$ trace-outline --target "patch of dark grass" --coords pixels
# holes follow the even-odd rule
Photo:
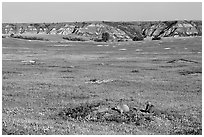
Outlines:
[[[37,40],[48,41],[50,40],[46,39],[40,37],[28,36],[16,35],[14,35],[10,37],[19,39],[32,40]]]
[[[93,79],[88,80],[91,82],[96,82],[98,80],[95,78]]]
[[[154,37],[153,36],[152,40],[161,40],[161,37],[156,37],[158,36]]]
[[[12,71],[2,71],[2,74],[22,74],[20,72]]]
[[[74,66],[70,65],[72,66],[64,66],[60,68],[64,68],[67,69],[70,68],[76,68],[78,66]]]
[[[63,70],[59,71],[64,73],[67,72],[69,72],[69,73],[74,71],[68,69],[67,70]]]
[[[159,69],[155,68],[145,68],[142,70],[154,70],[155,71]]]
[[[173,68],[186,67],[188,65],[174,65],[172,66],[166,65],[164,66],[160,66],[158,67],[165,68]]]
[[[104,63],[98,63],[93,65],[102,66],[108,66],[110,64]],[[103,58],[105,57],[101,57],[99,58]]]
[[[131,39],[134,41],[143,41],[144,39],[144,37],[140,36],[136,36]]]
[[[64,76],[61,78],[70,79],[74,78],[76,77],[70,76]]]
[[[146,113],[136,112],[138,111],[132,111],[132,110],[128,112],[123,114],[118,113],[114,113],[108,116],[105,116],[104,114],[102,121],[105,122],[109,122],[124,123],[134,125],[136,126],[145,125],[152,121],[153,119],[153,118],[152,114],[148,113],[144,114]],[[101,119],[97,120],[100,121],[101,121]]]
[[[56,65],[55,65],[51,65],[46,67],[53,68],[60,67]]]
[[[71,41],[87,41],[85,39],[78,37],[63,37],[63,39]]]
[[[138,70],[133,70],[130,72],[134,73],[138,73],[140,71]]]
[[[179,71],[179,74],[184,75],[189,75],[198,74],[202,74],[202,69],[200,67],[199,69],[187,70],[183,70]]]
[[[175,59],[173,60],[167,61],[167,63],[172,63],[181,62],[194,63],[199,63],[199,62],[185,59]]]
[[[58,117],[59,115],[62,119],[66,120],[71,118],[72,119],[78,120],[82,120],[92,112],[94,108],[99,106],[103,103],[100,102],[96,103],[82,103],[74,107],[71,105],[69,105],[73,107],[71,107],[63,109],[60,113],[59,111]]]
[[[161,62],[165,60],[157,59],[152,59],[152,62]]]
[[[4,76],[3,75],[2,79],[8,79],[8,77]]]

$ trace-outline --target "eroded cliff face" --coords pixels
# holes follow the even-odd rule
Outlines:
[[[202,34],[202,21],[154,21],[152,22],[148,21],[144,22],[107,22],[103,21],[101,22],[85,22],[63,23],[19,23],[15,24],[9,23],[3,23],[2,26],[2,33],[5,34],[46,34],[67,35],[74,34],[79,36],[83,36],[89,38],[90,40],[92,39],[101,38],[102,34],[102,33],[106,32],[110,34],[110,40],[116,41],[133,40],[138,38],[140,39],[148,37],[178,37],[183,36],[181,37],[192,36],[201,36]]]

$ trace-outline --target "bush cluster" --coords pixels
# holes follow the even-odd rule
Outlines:
[[[161,37],[156,36],[151,39],[153,40],[161,40]]]
[[[78,37],[63,37],[63,39],[71,41],[87,41],[85,39]]]
[[[145,38],[136,36],[131,39],[134,41],[140,41],[145,40],[143,39]]]
[[[15,35],[10,35],[10,37],[15,38],[21,39],[32,40],[39,40],[48,41],[50,40],[39,37],[29,36]]]

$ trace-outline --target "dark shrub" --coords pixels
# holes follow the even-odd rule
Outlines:
[[[14,36],[13,32],[11,35],[10,33],[10,37],[14,37]]]
[[[134,41],[141,41],[145,38],[136,36],[131,39]]]
[[[103,42],[103,40],[98,38],[92,39],[96,42]]]
[[[151,39],[153,40],[161,40],[161,37],[156,36]]]
[[[116,41],[121,42],[126,41],[123,39],[119,39]]]
[[[110,37],[109,33],[105,32],[103,33],[102,34],[102,41],[107,42],[108,41]]]
[[[39,40],[48,41],[50,40],[39,37],[26,36],[18,35],[14,36],[13,34],[12,36],[10,35],[12,38],[24,39],[29,40]]]
[[[63,39],[71,41],[85,41],[85,39],[78,37],[63,37]]]

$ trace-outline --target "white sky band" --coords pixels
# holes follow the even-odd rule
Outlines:
[[[182,2],[184,3],[178,2],[139,2],[102,2],[104,3],[99,2],[93,3],[95,2],[76,2],[78,3],[70,2],[27,2],[29,3],[23,2],[2,2],[2,22],[13,23],[23,23],[44,22],[48,23],[57,22],[62,22],[85,21],[104,21],[102,20],[109,21],[151,21],[151,20],[155,21],[162,20],[202,20],[202,2]]]

